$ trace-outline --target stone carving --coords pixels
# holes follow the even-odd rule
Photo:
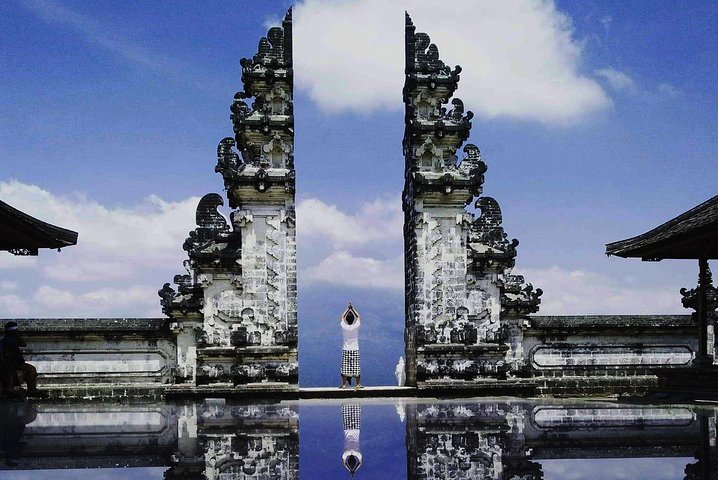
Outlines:
[[[406,325],[407,384],[421,386],[433,384],[464,386],[485,377],[504,376],[508,368],[521,368],[519,345],[521,331],[513,317],[521,317],[538,310],[540,290],[524,284],[521,277],[509,275],[515,261],[518,240],[509,241],[501,226],[502,218],[498,202],[490,197],[480,197],[487,169],[477,145],[467,144],[463,147],[464,157],[459,160],[456,154],[469,136],[473,115],[460,99],[451,97],[458,87],[460,67],[450,68],[441,61],[438,50],[426,33],[417,33],[407,13],[406,20],[406,74],[404,90],[405,126],[403,149],[406,159],[405,185],[403,195],[406,279]],[[477,218],[464,208],[473,201],[482,214]]]
[[[230,109],[235,136],[223,138],[218,144],[215,171],[222,176],[231,213],[229,223],[217,209],[225,204],[220,194],[207,194],[200,200],[196,213],[197,228],[190,233],[183,247],[188,254],[188,275],[176,276],[175,281],[179,287],[177,293],[167,283],[159,292],[164,311],[175,323],[192,327],[174,329],[183,342],[178,342],[179,371],[186,382],[198,384],[272,384],[272,389],[296,389],[298,376],[296,320],[296,253],[294,201],[293,106],[292,26],[290,9],[280,27],[272,27],[261,41],[254,57],[241,59],[243,90],[235,95]]]
[[[290,10],[286,16],[281,27],[272,27],[266,37],[260,40],[257,55],[240,60],[244,90],[236,94],[231,109],[235,135],[234,142],[229,138],[223,139],[218,148],[218,160],[216,171],[222,174],[229,199],[231,208],[238,208],[242,202],[254,197],[247,191],[268,192],[276,201],[285,196],[291,196],[294,190],[293,123],[293,102],[292,27]],[[246,102],[253,99],[251,107]],[[239,154],[234,151],[235,146]]]
[[[718,349],[718,337],[716,334],[716,321],[718,318],[716,311],[718,308],[718,289],[713,285],[712,278],[712,274],[706,261],[706,270],[703,279],[699,278],[699,286],[692,289],[681,288],[680,293],[682,296],[682,304],[685,308],[689,308],[695,310],[693,316],[697,319],[699,315],[700,301],[699,290],[700,292],[700,284],[704,281],[706,292],[707,326],[707,354],[713,358],[713,364],[718,364],[718,356],[716,352]]]
[[[177,291],[171,287],[169,283],[165,283],[158,293],[161,298],[161,304],[163,308],[163,313],[170,316],[172,311],[176,311],[186,315],[191,312],[199,313],[204,303],[204,299],[202,294],[202,290],[199,286],[194,284],[190,275],[175,275],[174,282],[178,287]]]
[[[225,204],[220,194],[212,193],[206,195],[200,200],[196,212],[197,228],[189,233],[188,238],[184,241],[183,249],[188,252],[189,262],[189,267],[200,272],[209,272],[218,269],[223,271],[240,272],[240,267],[237,261],[240,257],[241,247],[241,237],[238,231],[230,230],[226,220],[216,209]],[[204,277],[203,282],[207,282],[209,277]]]
[[[539,311],[540,298],[543,293],[542,288],[534,289],[533,284],[525,284],[524,277],[519,275],[505,275],[502,285],[501,292],[501,306],[503,314],[511,314],[520,316],[524,316],[531,313],[535,313]]]
[[[505,426],[507,412],[495,405],[484,405],[438,403],[413,405],[408,409],[407,422],[407,449],[409,472],[410,478],[425,480],[445,478],[472,478],[499,479],[503,478],[503,458],[504,452],[510,444],[505,433]]]
[[[510,243],[502,227],[502,217],[501,210],[497,201],[490,197],[480,197],[475,202],[474,206],[482,211],[480,217],[474,220],[469,232],[469,249],[472,260],[472,266],[480,275],[488,270],[497,271],[502,271],[513,267],[517,253],[516,248],[520,242],[516,239],[512,239]]]
[[[715,314],[715,310],[718,309],[718,288],[715,287],[712,282],[712,274],[709,267],[706,274],[707,295],[708,303],[707,301],[708,312]],[[682,296],[682,305],[686,308],[697,310],[699,301],[698,292],[698,287],[691,289],[681,288],[680,293]]]

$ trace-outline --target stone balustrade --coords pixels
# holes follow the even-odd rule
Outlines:
[[[79,319],[13,319],[19,326],[23,337],[28,344],[25,354],[26,361],[36,366],[42,388],[49,388],[53,396],[62,398],[105,397],[127,398],[132,397],[161,397],[167,385],[173,383],[176,364],[176,338],[167,327],[167,320],[159,318],[83,318]],[[10,319],[0,321],[3,325]]]
[[[505,378],[519,386],[535,388],[532,393],[551,395],[642,394],[659,387],[661,376],[681,375],[694,371],[693,362],[698,346],[697,325],[690,315],[652,316],[615,316],[595,315],[591,316],[536,316],[525,319],[519,331],[521,336],[510,340],[519,346],[503,353],[508,357],[520,353],[521,362],[512,362]],[[120,398],[165,396],[169,387],[171,392],[195,391],[192,383],[179,372],[177,358],[182,346],[178,333],[171,330],[165,318],[131,318],[85,319],[15,319],[28,343],[25,359],[37,367],[42,388],[47,388],[54,398],[84,398],[107,397]],[[268,383],[266,391],[256,388],[255,395],[272,394]],[[438,380],[431,389],[442,390],[442,383]],[[480,387],[471,383],[466,390]],[[11,320],[2,318],[0,325]]]

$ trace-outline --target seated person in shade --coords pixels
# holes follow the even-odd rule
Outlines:
[[[340,317],[340,325],[342,329],[343,337],[343,341],[341,371],[341,384],[340,388],[346,388],[348,382],[351,386],[351,378],[356,377],[356,389],[364,388],[361,384],[360,358],[359,351],[359,329],[361,325],[361,318],[350,302],[347,308]]]
[[[27,393],[28,397],[43,398],[47,398],[47,394],[37,389],[37,372],[34,366],[25,362],[21,349],[27,346],[24,340],[20,337],[18,324],[15,322],[8,322],[5,326],[5,332],[0,350],[2,351],[2,363],[12,378],[13,387],[20,387],[21,384],[18,373],[22,373],[28,388]],[[6,392],[11,389],[5,389]]]
[[[14,379],[14,375],[10,371],[5,365],[3,361],[2,346],[0,342],[0,386],[2,393],[1,397],[10,398],[16,398],[20,396],[15,392],[13,390]]]

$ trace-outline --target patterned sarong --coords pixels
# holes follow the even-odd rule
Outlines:
[[[347,436],[346,432],[350,430],[360,430],[361,426],[361,417],[362,411],[360,403],[341,404],[342,419],[343,421],[343,428],[345,432],[345,441]],[[353,450],[357,448],[356,446],[352,446]]]
[[[359,351],[353,350],[342,350],[342,356],[341,375],[352,377],[356,377],[361,374],[360,367],[360,356]]]

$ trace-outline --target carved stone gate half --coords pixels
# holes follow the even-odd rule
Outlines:
[[[405,254],[406,355],[407,383],[422,388],[467,387],[486,378],[499,378],[523,369],[520,322],[528,314],[537,311],[542,291],[525,284],[522,276],[510,275],[517,253],[518,239],[509,241],[501,226],[502,218],[498,202],[492,198],[480,196],[487,168],[476,145],[463,143],[468,139],[473,113],[465,112],[462,100],[452,97],[458,86],[461,67],[450,68],[440,60],[438,50],[426,33],[417,33],[407,13],[405,28],[405,83],[403,93],[405,108],[405,131],[403,145],[405,160],[405,183],[403,195]],[[482,212],[478,219],[464,208],[472,203]],[[464,158],[458,160],[457,152],[463,145]]]
[[[194,387],[205,385],[267,390],[296,390],[298,385],[296,291],[295,173],[294,166],[292,23],[290,9],[280,27],[271,28],[252,58],[241,59],[243,91],[236,94],[231,108],[235,136],[219,141],[216,171],[223,176],[231,217],[229,224],[216,209],[225,203],[223,197],[215,192],[204,196],[197,207],[196,226],[185,242],[187,273],[175,276],[176,290],[167,283],[159,292],[164,313],[169,316],[177,339],[176,383]],[[473,114],[465,111],[462,101],[452,97],[458,86],[460,67],[450,69],[439,58],[438,50],[425,33],[417,33],[407,13],[405,44],[406,54],[404,155],[406,160],[405,184],[403,193],[405,257],[407,384],[424,388],[469,386],[486,378],[496,378],[523,370],[520,321],[528,314],[538,310],[540,292],[509,273],[514,265],[518,240],[508,240],[501,225],[501,210],[494,198],[480,196],[487,168],[476,145],[463,146],[464,158],[458,161],[456,153],[468,138]],[[478,219],[465,208],[471,203],[482,212]]]
[[[207,384],[275,390],[295,390],[298,384],[296,291],[295,189],[293,109],[292,21],[290,9],[280,27],[271,28],[259,42],[258,51],[253,57],[241,59],[243,91],[236,94],[231,109],[235,136],[222,139],[218,146],[216,171],[222,175],[229,205],[232,210],[230,224],[216,209],[225,203],[219,194],[208,194],[202,198],[197,209],[197,228],[191,232],[183,247],[189,253],[185,265],[188,274],[175,276],[176,291],[166,283],[160,292],[163,312],[172,319],[171,327],[177,335],[178,361],[176,381],[194,386]]]

